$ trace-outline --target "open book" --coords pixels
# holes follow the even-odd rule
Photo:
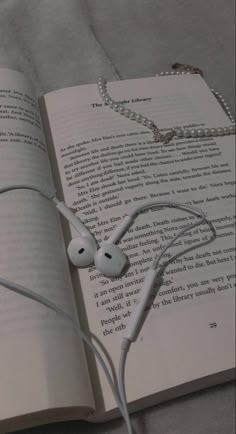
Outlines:
[[[203,209],[216,229],[216,240],[206,244],[212,233],[208,225],[202,225],[182,237],[165,256],[166,262],[172,254],[183,253],[166,267],[159,293],[153,300],[141,334],[129,353],[126,378],[127,396],[131,411],[205,387],[233,379],[235,366],[234,325],[235,314],[234,229],[234,140],[233,136],[199,139],[175,139],[166,145],[154,143],[150,130],[119,115],[101,102],[96,85],[84,85],[56,91],[44,96],[38,104],[32,87],[23,75],[12,70],[0,69],[0,186],[23,183],[40,186],[54,182],[59,194],[90,229],[99,243],[106,239],[128,210],[151,199],[180,201]],[[123,333],[137,298],[146,272],[154,257],[180,228],[190,222],[189,215],[174,209],[157,209],[140,215],[120,243],[130,260],[130,269],[119,279],[107,279],[92,267],[78,271],[68,265],[66,247],[70,239],[79,235],[59,215],[53,204],[33,191],[13,191],[0,196],[0,275],[44,295],[80,322],[84,331],[96,335],[117,368]],[[30,426],[62,420],[79,419],[102,421],[118,415],[114,400],[105,378],[94,358],[68,323],[40,305],[0,287],[0,432],[4,433]],[[177,126],[228,126],[230,122],[203,79],[197,74],[139,79],[115,82],[108,84],[112,97],[155,121],[163,130]]]

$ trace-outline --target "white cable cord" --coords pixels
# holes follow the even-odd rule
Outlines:
[[[44,297],[27,288],[7,280],[0,277],[0,284],[11,291],[23,296],[36,302],[48,308],[57,314],[62,318],[70,323],[76,331],[81,337],[87,345],[92,351],[96,357],[102,368],[110,386],[118,407],[126,423],[126,417],[120,397],[119,397],[114,384],[113,380],[103,359],[96,347],[92,342],[90,338],[83,332],[79,324],[76,323],[68,314],[55,304]]]
[[[35,191],[39,193],[44,197],[50,200],[51,200],[55,197],[56,193],[56,189],[55,191],[54,187],[50,187],[46,186],[41,188],[38,187],[33,185],[20,184],[18,185],[11,185],[6,187],[0,188],[0,194],[7,192],[9,192],[15,190],[28,190]]]
[[[10,281],[0,277],[0,285],[1,285],[9,290],[36,302],[48,308],[70,323],[86,344],[94,354],[100,364],[106,378],[113,394],[114,398],[127,427],[128,434],[134,434],[131,423],[130,416],[128,410],[125,394],[124,373],[127,354],[123,349],[121,354],[123,355],[121,367],[123,367],[123,376],[121,376],[121,380],[118,380],[119,394],[117,393],[115,385],[106,365],[100,353],[89,337],[83,332],[79,324],[78,324],[63,310],[51,301],[37,293],[16,283]],[[31,185],[21,184],[19,185],[13,185],[6,187],[0,189],[0,194],[16,190],[29,190],[37,192],[47,199],[52,200],[56,203],[56,191],[52,188],[41,188]],[[118,395],[122,393],[121,397]]]
[[[189,206],[181,202],[163,201],[158,202],[158,201],[153,202],[151,201],[142,206],[142,205],[131,211],[129,215],[133,220],[136,215],[145,210],[161,207],[168,207],[183,210],[200,218],[200,219],[190,224],[185,226],[166,246],[162,251],[159,256],[155,257],[154,262],[153,260],[152,268],[157,269],[160,260],[164,254],[174,243],[174,242],[186,232],[201,224],[206,221],[206,217],[204,213],[201,209],[195,207]]]
[[[128,353],[131,343],[128,339],[124,339],[122,345],[120,358],[119,365],[119,369],[118,382],[119,392],[124,412],[124,413],[127,423],[128,434],[134,434],[133,428],[132,427],[130,415],[128,409],[126,393],[125,386],[125,369]]]
[[[151,267],[156,270],[159,264],[160,260],[164,254],[174,243],[181,235],[206,221],[206,216],[202,210],[182,203],[176,202],[171,202],[167,201],[163,202],[150,202],[142,206],[138,207],[127,215],[133,219],[141,212],[155,207],[170,207],[180,209],[195,215],[195,216],[200,217],[200,219],[188,225],[181,230],[166,246],[162,251],[154,260]],[[125,383],[125,368],[128,354],[132,341],[126,338],[123,339],[120,359],[119,364],[119,373],[118,380],[119,392],[126,419],[128,423],[129,434],[133,434],[133,432],[130,417],[128,410]]]
[[[100,353],[89,337],[84,333],[80,327],[68,314],[55,304],[42,296],[29,289],[0,277],[0,284],[10,290],[27,298],[37,302],[53,311],[61,317],[69,322],[92,351],[100,364],[110,386],[118,407],[126,423],[128,434],[134,434],[128,409],[125,388],[125,368],[128,352],[131,344],[131,340],[125,338],[122,343],[121,354],[119,364],[119,373],[118,380],[119,394],[117,393],[115,385],[107,367]],[[206,221],[206,217],[203,211],[197,208],[179,202],[161,201],[151,201],[138,207],[130,212],[129,217],[133,220],[141,212],[152,208],[167,207],[176,208],[182,210],[201,218],[200,219],[186,226],[173,238],[156,258],[155,258],[151,267],[156,270],[163,255],[174,243],[181,235]],[[23,189],[32,190],[40,193],[46,198],[55,202],[56,194],[55,190],[52,188],[45,188],[39,189],[38,187],[21,184],[23,185],[15,185],[3,188],[0,189],[0,194],[10,191]]]

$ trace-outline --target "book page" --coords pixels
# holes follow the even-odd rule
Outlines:
[[[59,318],[52,312],[36,303],[14,293],[0,286],[0,430],[2,421],[19,416],[57,408],[81,406],[86,408],[94,406],[82,343],[79,338],[67,323]],[[59,218],[55,206],[35,192],[18,190],[0,195],[0,275],[4,278],[25,286],[53,301],[77,320],[74,297]],[[5,69],[0,69],[0,187],[16,184],[28,184],[41,187],[52,183],[49,162],[41,127],[39,109],[30,84],[20,73]]]
[[[234,137],[175,139],[167,144],[154,143],[150,130],[118,114],[102,103],[95,84],[66,89],[49,94],[45,99],[53,143],[64,196],[68,206],[73,207],[100,243],[107,239],[126,213],[149,200],[173,200],[202,208],[214,226],[217,236],[211,243],[205,243],[213,237],[211,226],[204,224],[183,235],[164,256],[165,269],[158,295],[153,296],[145,323],[136,343],[132,346],[129,354],[126,373],[127,395],[130,402],[185,383],[230,369],[235,365],[234,337],[235,257],[234,232]],[[159,208],[140,215],[121,241],[120,245],[129,258],[130,266],[126,274],[119,278],[108,279],[92,267],[79,273],[86,309],[89,328],[103,343],[117,368],[123,335],[142,286],[145,275],[154,258],[183,227],[192,222],[195,217],[173,208]],[[108,84],[109,93],[114,100],[123,102],[125,106],[151,119],[163,130],[179,126],[206,127],[210,128],[230,125],[229,120],[204,81],[200,76],[187,75],[122,81]],[[102,373],[99,371],[106,411],[112,409],[114,402]],[[166,263],[176,253],[182,253],[173,262]],[[77,236],[72,228],[71,236]]]

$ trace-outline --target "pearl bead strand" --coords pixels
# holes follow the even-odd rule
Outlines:
[[[212,128],[195,128],[189,129],[180,127],[173,129],[166,133],[162,134],[154,122],[146,117],[127,108],[121,103],[114,101],[109,95],[107,89],[107,81],[102,77],[98,77],[98,89],[101,97],[104,103],[117,112],[133,121],[135,121],[150,129],[153,134],[154,141],[168,143],[173,137],[182,138],[198,138],[213,137],[231,135],[235,135],[235,120],[232,111],[221,94],[213,89],[211,90],[224,109],[232,124],[232,126]],[[192,72],[188,69],[180,71],[162,72],[156,76],[180,75],[196,73],[196,71]]]
[[[124,105],[117,102],[113,100],[112,99],[108,94],[107,87],[107,83],[105,79],[99,76],[98,81],[98,88],[100,95],[103,100],[105,104],[110,105],[108,106],[126,117],[139,123],[150,128],[154,125],[154,122],[150,120],[142,115],[130,110],[130,109],[124,107]]]

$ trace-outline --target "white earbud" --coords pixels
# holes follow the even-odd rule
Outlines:
[[[127,262],[127,257],[123,252],[117,245],[113,244],[103,244],[98,250],[95,255],[94,260],[95,266],[98,271],[102,272],[105,276],[112,277],[116,277],[120,275],[125,266]]]
[[[120,275],[128,261],[127,257],[121,249],[115,243],[121,238],[124,233],[129,227],[133,220],[131,216],[125,216],[124,218],[115,229],[107,241],[100,247],[95,255],[94,262],[97,270],[101,271],[105,276],[112,277],[116,277]]]
[[[122,221],[115,229],[115,230],[105,244],[97,251],[97,244],[93,236],[89,230],[73,212],[67,207],[63,201],[59,201],[55,196],[53,200],[58,210],[72,225],[80,234],[82,236],[71,240],[67,249],[69,258],[73,265],[77,267],[85,267],[90,265],[94,262],[97,270],[110,277],[116,277],[120,275],[127,262],[127,257],[119,247],[115,244],[121,237],[133,221],[132,216],[126,216]]]
[[[72,239],[68,246],[67,250],[69,258],[73,265],[77,267],[86,267],[90,265],[94,262],[94,258],[97,251],[97,244],[95,240],[92,235],[88,236],[81,236],[77,238]]]
[[[60,212],[72,225],[79,233],[81,235],[77,238],[72,239],[68,246],[67,250],[69,258],[73,265],[77,267],[85,267],[91,265],[94,261],[94,257],[96,253],[97,249],[97,244],[93,236],[89,230],[73,212],[67,207],[63,201],[60,201],[54,198],[55,203],[57,208]]]

